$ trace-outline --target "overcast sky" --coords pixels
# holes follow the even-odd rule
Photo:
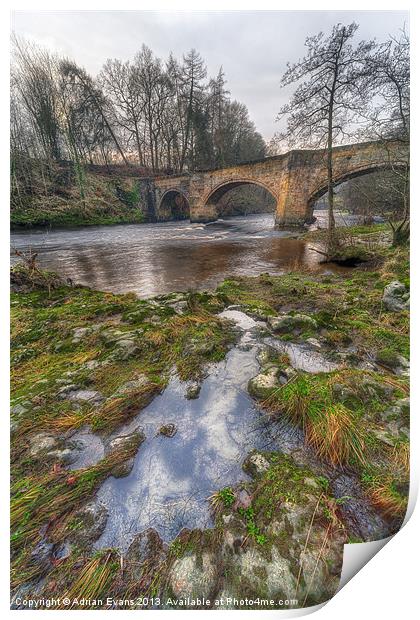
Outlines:
[[[348,23],[354,20],[360,25],[358,38],[383,40],[390,34],[396,34],[408,21],[408,13],[401,11],[257,11],[227,12],[77,11],[34,12],[20,11],[12,15],[12,29],[19,35],[72,58],[96,75],[107,58],[131,59],[143,43],[150,47],[158,57],[166,58],[171,50],[178,58],[192,47],[197,49],[205,59],[210,75],[215,75],[223,65],[231,96],[247,105],[252,119],[265,138],[269,140],[278,128],[275,117],[288,95],[280,90],[279,83],[287,62],[296,60],[305,53],[304,38],[320,31],[328,32],[335,23]]]

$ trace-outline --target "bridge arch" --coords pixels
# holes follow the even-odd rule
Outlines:
[[[226,180],[209,190],[204,196],[203,201],[204,208],[212,209],[214,212],[218,212],[218,206],[221,200],[227,193],[236,188],[250,185],[259,187],[265,190],[274,200],[277,205],[278,198],[276,193],[267,185],[259,180],[250,178],[241,178],[237,179],[232,179]]]
[[[160,219],[169,220],[182,220],[190,218],[190,207],[188,199],[184,192],[177,188],[170,188],[164,192],[160,200],[158,210]]]
[[[382,163],[383,164],[371,164],[363,167],[352,169],[338,176],[333,180],[334,188],[351,179],[372,174],[376,172],[387,171],[399,169],[403,169],[403,166],[398,164],[394,165],[390,163],[386,164]],[[313,207],[316,201],[320,199],[328,190],[328,184],[324,182],[324,183],[311,193],[308,199],[308,212],[312,212]]]

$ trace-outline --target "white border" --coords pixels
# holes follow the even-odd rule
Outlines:
[[[355,615],[362,613],[364,618],[374,617],[391,618],[398,616],[405,619],[417,617],[418,561],[418,543],[420,531],[420,516],[418,508],[406,525],[373,560],[352,578],[350,584],[346,586],[327,604],[319,611],[317,617],[323,620],[354,620]],[[145,0],[141,3],[127,0],[117,2],[88,0],[58,3],[38,0],[37,2],[23,1],[10,2],[2,7],[0,63],[3,87],[1,102],[1,116],[3,143],[0,158],[1,187],[3,193],[0,212],[1,224],[1,290],[3,298],[0,344],[2,354],[0,360],[0,375],[3,379],[1,395],[3,405],[1,418],[3,443],[1,453],[3,461],[1,484],[5,508],[8,503],[8,443],[9,431],[8,420],[9,364],[8,309],[9,219],[8,215],[9,193],[8,127],[9,37],[10,10],[170,10],[197,10],[197,3],[173,0]],[[201,0],[198,10],[275,10],[288,9],[309,11],[314,10],[411,10],[410,25],[412,48],[412,110],[419,110],[418,83],[415,75],[419,73],[418,43],[419,32],[418,16],[414,2],[340,2],[320,2],[316,4],[297,0],[285,6],[273,1],[261,0],[257,1]],[[412,383],[412,449],[410,503],[411,514],[417,496],[420,465],[418,405],[420,401],[416,378],[419,354],[416,344],[420,342],[418,327],[412,322],[412,365],[414,379]],[[420,244],[416,242],[420,225],[420,207],[418,181],[414,174],[412,182],[412,274],[414,278],[412,285],[412,315],[418,317],[418,285],[415,274],[420,267]],[[9,610],[9,567],[6,559],[2,564],[1,581],[1,605],[7,615],[18,613]],[[1,558],[8,558],[9,549],[7,508],[0,515],[0,531],[3,550]],[[279,614],[282,618],[302,616],[305,610],[246,612],[247,617],[261,616],[265,618]],[[412,152],[413,170],[420,170],[417,144],[418,124],[415,116],[412,125]],[[206,611],[206,617],[234,616],[240,612]],[[65,612],[45,611],[31,612],[25,613],[48,614],[48,618],[62,618]],[[184,613],[180,611],[147,611],[157,617]],[[352,554],[365,545],[346,545]],[[72,611],[71,615],[87,613],[83,611]]]

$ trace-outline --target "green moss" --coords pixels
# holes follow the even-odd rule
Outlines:
[[[376,361],[380,364],[392,368],[398,367],[400,365],[399,356],[393,349],[389,348],[385,348],[378,351],[376,355]]]

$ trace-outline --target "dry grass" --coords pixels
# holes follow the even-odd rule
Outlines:
[[[368,494],[373,505],[381,511],[384,516],[391,517],[402,517],[405,515],[407,507],[407,497],[400,495],[393,487],[392,482],[386,480],[373,483]]]

